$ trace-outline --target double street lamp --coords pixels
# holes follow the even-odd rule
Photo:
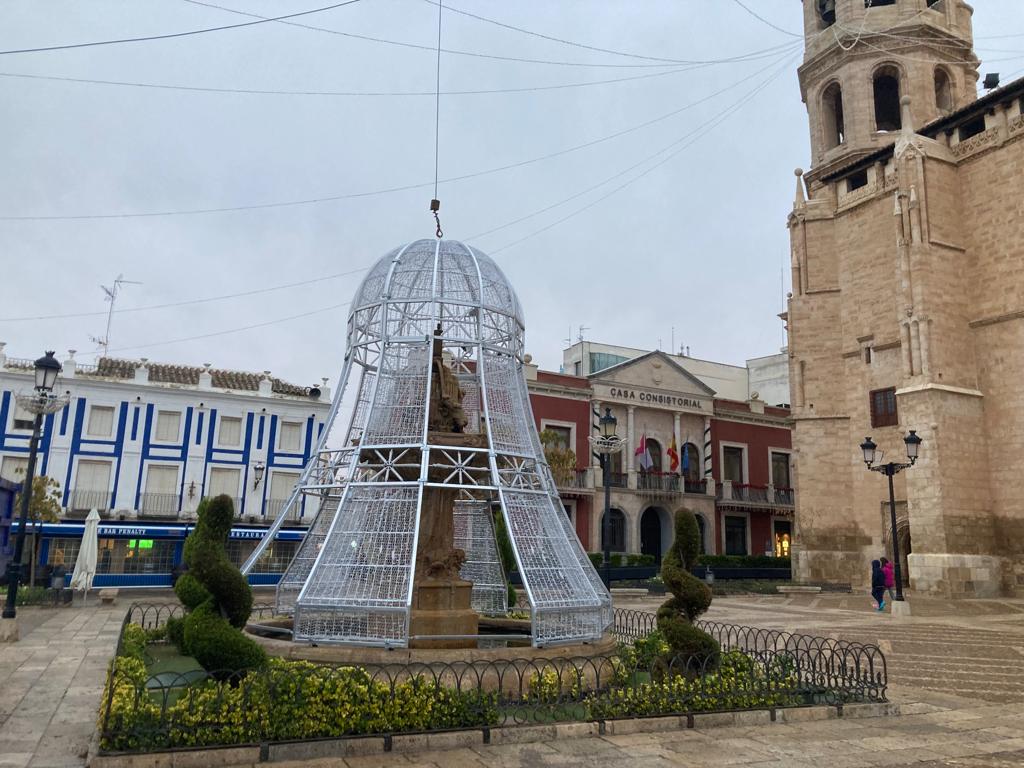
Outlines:
[[[18,405],[35,415],[30,443],[27,468],[21,491],[21,515],[14,553],[7,569],[7,593],[2,615],[3,619],[14,619],[16,615],[16,599],[20,578],[23,553],[28,524],[31,498],[40,434],[44,415],[58,411],[68,403],[67,397],[54,397],[52,391],[63,366],[54,358],[54,351],[47,351],[44,356],[35,361],[34,368],[35,379],[34,384],[35,393],[16,397]]]
[[[860,447],[862,451],[865,464],[870,471],[880,472],[888,478],[891,524],[891,534],[893,553],[894,575],[896,592],[895,601],[904,601],[902,585],[902,572],[899,548],[893,478],[896,474],[914,465],[918,457],[922,439],[917,435],[915,430],[910,430],[908,434],[904,439],[908,459],[908,463],[902,463],[892,462],[875,465],[876,460],[883,458],[877,451],[877,445],[872,441],[871,437],[867,437]]]
[[[599,417],[599,436],[591,439],[595,451],[598,455],[602,471],[602,479],[604,490],[604,511],[602,528],[603,548],[603,560],[602,567],[604,585],[610,589],[611,577],[611,518],[610,514],[611,474],[612,455],[622,450],[624,442],[617,434],[617,420],[612,414],[610,408],[605,408],[605,414]]]

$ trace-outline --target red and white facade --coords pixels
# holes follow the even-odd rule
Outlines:
[[[584,377],[527,369],[528,387],[538,428],[560,431],[577,456],[577,472],[558,479],[563,500],[583,546],[589,551],[602,550],[603,474],[589,444],[598,413],[609,407],[618,420],[618,433],[625,441],[625,450],[614,459],[611,476],[612,552],[651,554],[658,558],[671,546],[673,513],[684,507],[696,513],[701,528],[704,551],[710,554],[788,554],[792,530],[793,503],[789,408],[766,407],[757,398],[745,401],[716,398],[713,388],[685,368],[675,356],[652,352]]]

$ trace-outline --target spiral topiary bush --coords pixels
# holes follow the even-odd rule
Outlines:
[[[721,656],[718,643],[709,635],[693,625],[693,621],[707,610],[712,600],[711,590],[690,572],[699,554],[700,544],[699,529],[694,514],[688,510],[680,510],[675,517],[675,535],[673,543],[664,558],[660,574],[667,590],[673,595],[659,609],[657,615],[658,627],[670,649],[669,657],[685,663],[696,662],[707,668],[717,665]]]
[[[246,579],[227,557],[225,548],[234,516],[233,503],[230,497],[223,495],[204,500],[199,504],[197,525],[185,541],[184,560],[188,570],[175,583],[175,593],[190,612],[179,625],[168,627],[168,632],[182,652],[192,656],[209,672],[257,668],[266,665],[266,655],[256,643],[241,632],[251,612],[252,594]]]

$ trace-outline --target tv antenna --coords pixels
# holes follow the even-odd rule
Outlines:
[[[590,330],[590,327],[580,325],[574,340],[572,326],[570,328],[569,337],[563,340],[566,344],[571,345],[575,343],[581,343],[585,340],[584,335],[586,331]]]
[[[125,280],[123,274],[119,274],[113,282],[112,286],[100,286],[105,294],[104,300],[110,304],[106,326],[106,330],[103,337],[90,336],[91,340],[102,348],[102,356],[107,357],[111,336],[112,318],[114,313],[116,300],[123,285],[141,285],[142,283],[138,281]]]

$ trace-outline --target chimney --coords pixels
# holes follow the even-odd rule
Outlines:
[[[204,370],[200,373],[198,387],[200,389],[212,389],[212,375],[210,372],[212,363],[203,363]]]
[[[134,375],[134,382],[142,384],[148,383],[149,379],[149,372],[147,364],[148,360],[147,358],[141,358],[140,364],[136,367]]]
[[[331,394],[330,389],[328,385],[329,379],[326,377],[322,377],[321,396],[321,400],[326,401],[331,401]]]
[[[75,361],[74,356],[77,350],[69,349],[68,352],[68,358],[62,363],[62,374],[64,378],[75,378],[76,373],[77,361]]]
[[[260,380],[258,390],[260,396],[272,396],[272,382],[270,376],[271,371],[265,370]]]

